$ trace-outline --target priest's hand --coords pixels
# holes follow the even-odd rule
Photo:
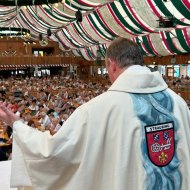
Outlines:
[[[14,122],[20,119],[19,116],[15,115],[11,110],[6,107],[4,103],[0,103],[0,120],[1,120],[11,127],[12,127]]]

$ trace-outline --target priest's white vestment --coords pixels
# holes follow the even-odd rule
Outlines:
[[[79,107],[69,118],[62,127],[53,137],[47,132],[41,132],[25,125],[20,121],[16,121],[13,126],[13,153],[11,187],[32,186],[32,190],[141,190],[145,189],[180,190],[178,189],[186,190],[190,189],[190,116],[188,108],[184,100],[168,88],[161,75],[157,72],[151,72],[144,67],[138,66],[133,66],[125,70],[112,85],[108,91]]]

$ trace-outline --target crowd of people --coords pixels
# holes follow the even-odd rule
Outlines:
[[[167,84],[168,84],[169,88],[170,88],[175,91],[178,95],[182,96],[190,108],[190,97],[189,93],[190,89],[190,80],[189,76],[185,76],[183,75],[179,77],[169,77],[163,76],[164,79]]]
[[[60,76],[52,76],[54,77],[34,78],[34,77],[22,79],[21,77],[17,79],[13,78],[4,79],[0,81],[0,101],[5,103],[13,112],[20,116],[23,122],[34,128],[38,130],[43,131],[49,130],[52,136],[60,129],[63,124],[76,108],[83,104],[87,102],[91,99],[101,94],[107,90],[111,83],[107,80],[101,81],[87,81]],[[10,129],[5,123],[1,123],[0,128],[4,134]],[[2,137],[2,143],[11,143],[11,132],[8,132],[8,138],[6,139]],[[8,155],[3,157],[4,160]]]
[[[13,112],[20,116],[23,122],[34,128],[38,130],[43,131],[49,130],[51,135],[53,135],[61,128],[63,124],[73,112],[76,108],[85,103],[104,92],[109,88],[110,84],[109,80],[105,79],[101,81],[93,80],[95,81],[89,80],[87,81],[60,76],[52,76],[54,77],[33,78],[35,77],[27,78],[16,78],[18,79],[13,78],[3,79],[0,82],[0,101],[4,102]],[[164,77],[164,78],[169,87],[175,89],[180,89],[185,86],[189,85],[189,77],[183,77],[179,78],[171,79]],[[1,123],[0,128],[2,132],[8,134],[8,139],[0,138],[3,143],[11,143],[11,134],[10,129],[5,123]],[[187,104],[190,106],[190,100],[186,99]],[[7,158],[9,154],[7,156],[3,156],[3,159]]]
[[[190,80],[189,76],[185,76],[183,75],[180,77],[173,77],[175,78],[171,77],[169,78],[165,76],[164,77],[164,78],[166,82],[169,86],[174,87],[177,89],[184,88],[188,86],[190,86]]]
[[[0,81],[0,100],[6,103],[10,109],[20,116],[26,123],[31,123],[33,127],[37,128],[43,131],[50,127],[51,121],[55,118],[60,118],[56,120],[63,123],[77,107],[87,102],[91,99],[104,92],[108,89],[109,85],[108,81],[106,85],[99,82],[94,82],[84,81],[77,79],[69,79],[65,77],[54,76],[52,79],[51,77],[45,78],[27,78],[23,80],[8,79]],[[32,121],[39,121],[36,123]]]

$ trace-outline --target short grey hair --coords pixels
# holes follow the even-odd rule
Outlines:
[[[128,67],[132,65],[144,65],[143,56],[138,45],[132,41],[131,40],[120,37],[118,38],[117,38],[113,41],[111,43],[107,50],[106,55],[106,60],[110,59],[116,62],[117,65],[121,68]]]

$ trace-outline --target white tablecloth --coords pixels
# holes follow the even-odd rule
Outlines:
[[[0,189],[3,190],[17,190],[17,188],[10,188],[10,182],[11,166],[11,161],[0,161]]]

